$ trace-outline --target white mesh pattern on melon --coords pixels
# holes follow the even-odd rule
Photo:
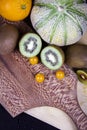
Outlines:
[[[33,25],[35,26],[36,22],[37,23],[42,19],[47,16],[50,12],[50,10],[46,8],[41,8],[37,6],[33,7],[33,8],[31,12],[31,20]]]
[[[81,35],[81,31],[76,24],[76,23],[69,18],[67,16],[66,21],[67,35],[67,44],[69,44],[71,43],[69,42],[74,43],[80,39]],[[72,25],[72,26],[71,27],[71,25]]]
[[[50,43],[50,35],[52,31],[53,27],[53,26],[55,23],[56,17],[54,17],[54,18],[48,21],[47,24],[46,24],[41,28],[38,29],[38,32],[41,36],[46,42]]]
[[[56,3],[56,0],[35,0],[35,3],[46,3],[44,4],[51,3]]]
[[[55,34],[54,32],[54,36],[52,40],[52,44],[59,45],[61,46],[64,45],[64,28],[63,21],[60,21],[57,26],[56,29]]]
[[[84,15],[85,13],[87,17],[87,4],[83,3],[84,4],[76,4],[72,6],[74,7],[78,10],[84,13]]]

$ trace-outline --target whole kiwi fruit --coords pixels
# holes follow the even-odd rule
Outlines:
[[[67,65],[68,65],[72,68],[87,68],[87,45],[75,44],[73,45],[71,45],[66,48],[66,56],[65,54],[66,60],[65,61]]]
[[[0,29],[0,53],[1,55],[5,55],[8,54],[14,50],[17,44],[18,39],[19,35],[18,29],[13,25],[11,24],[5,24],[1,26]]]

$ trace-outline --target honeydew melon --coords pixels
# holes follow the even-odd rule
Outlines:
[[[33,8],[32,7],[30,18],[31,18],[31,22],[34,28],[37,32],[42,38],[45,41],[50,44],[54,44],[59,46],[63,46],[73,44],[80,40],[80,39],[85,32],[86,32],[87,28],[87,5],[86,3],[82,3],[82,1],[76,0],[35,0],[35,2]]]

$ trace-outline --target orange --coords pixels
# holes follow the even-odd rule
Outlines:
[[[25,19],[29,14],[31,9],[32,4],[32,0],[1,0],[0,3],[0,15],[6,19],[12,21],[17,21]]]

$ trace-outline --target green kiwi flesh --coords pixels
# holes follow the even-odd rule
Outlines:
[[[64,59],[64,53],[62,49],[58,47],[50,46],[48,46],[46,47],[41,51],[41,56],[40,54],[41,58],[41,62],[47,67],[52,70],[57,70],[58,69],[63,65],[65,57]]]
[[[40,51],[42,46],[42,42],[41,39],[37,34],[33,33],[28,33],[24,35],[21,39],[19,43],[19,50],[22,55],[28,58],[31,57],[33,57],[39,54]]]
[[[82,70],[77,70],[77,73],[76,71],[79,81],[82,82],[82,83],[87,85],[87,72]]]
[[[1,26],[0,27],[0,53],[1,55],[5,55],[8,54],[14,50],[17,44],[19,35],[18,29],[13,25],[9,24],[5,24]]]

